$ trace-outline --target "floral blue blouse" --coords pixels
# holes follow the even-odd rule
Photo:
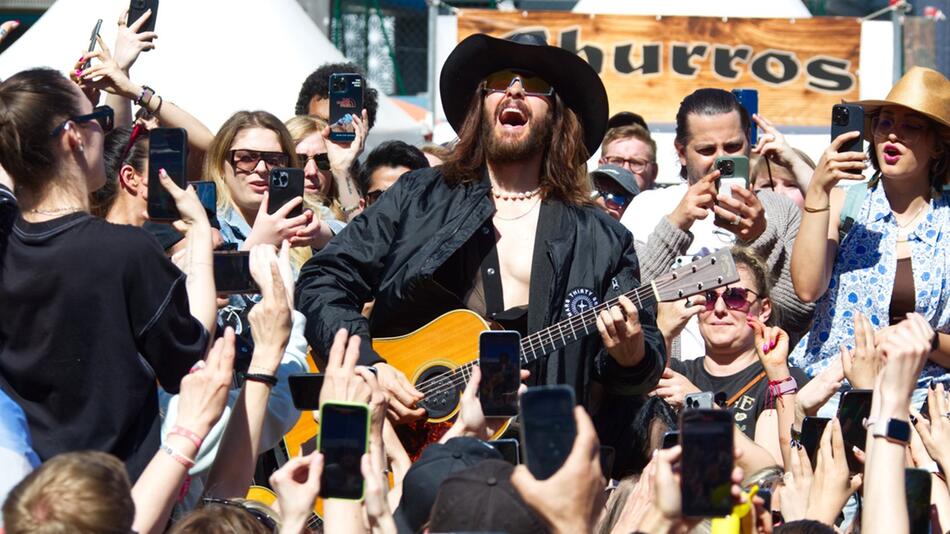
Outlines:
[[[880,181],[868,193],[851,229],[839,247],[828,290],[817,302],[811,331],[799,341],[790,358],[790,362],[812,376],[822,371],[839,355],[839,345],[854,347],[854,311],[863,312],[876,329],[889,324],[889,311],[897,264],[896,254],[898,227]],[[931,200],[930,209],[926,216],[908,236],[916,297],[916,312],[922,315],[937,332],[950,333],[950,287],[946,275],[950,270],[950,208],[946,194]],[[928,360],[920,377],[923,383],[945,375],[948,370]]]

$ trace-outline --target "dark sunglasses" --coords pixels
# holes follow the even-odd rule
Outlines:
[[[289,154],[282,152],[270,152],[241,149],[230,150],[230,158],[233,165],[239,170],[250,173],[256,169],[260,161],[264,161],[266,168],[269,170],[274,167],[287,167],[290,161]]]
[[[722,298],[727,308],[731,310],[743,312],[748,312],[753,302],[758,298],[758,294],[751,290],[739,287],[730,287],[723,290],[707,290],[705,293],[705,310],[710,311],[714,310],[719,298]],[[756,297],[751,301],[747,300],[750,293]]]
[[[364,197],[366,206],[369,206],[376,202],[380,197],[386,190],[384,189],[376,189],[378,190],[368,191]]]
[[[520,82],[525,94],[532,96],[552,96],[554,93],[554,88],[549,82],[528,71],[518,71],[507,69],[488,75],[484,80],[484,90],[486,93],[499,92],[506,92],[516,81]]]
[[[330,163],[327,153],[322,153],[311,156],[298,153],[297,156],[301,166],[305,168],[310,159],[313,159],[319,170],[323,170],[325,171],[330,170]]]
[[[626,196],[610,193],[602,191],[598,191],[599,196],[604,199],[605,203],[615,208],[623,208],[630,200],[630,198]]]
[[[104,134],[109,132],[113,129],[114,123],[114,110],[109,106],[100,106],[95,108],[92,113],[83,115],[73,116],[64,121],[60,124],[51,132],[51,136],[55,136],[62,132],[68,123],[72,122],[78,124],[94,121],[98,122]]]
[[[225,499],[220,499],[208,497],[204,497],[201,501],[203,505],[213,504],[238,508],[245,511],[250,514],[262,525],[276,534],[278,531],[278,525],[274,518],[262,511],[247,506],[242,502]]]

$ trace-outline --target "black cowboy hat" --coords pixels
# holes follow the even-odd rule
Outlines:
[[[508,69],[531,71],[552,85],[567,107],[574,111],[583,127],[585,144],[590,155],[595,152],[603,139],[608,119],[608,99],[605,87],[596,71],[585,61],[575,54],[561,48],[548,45],[539,34],[520,33],[503,40],[482,34],[471,35],[458,44],[446,60],[440,78],[440,91],[444,111],[451,126],[458,132],[464,122],[473,93],[485,77],[497,71]]]

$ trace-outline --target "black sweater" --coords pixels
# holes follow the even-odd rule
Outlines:
[[[45,460],[61,452],[88,449],[110,452],[125,461],[132,479],[136,479],[160,445],[156,385],[177,393],[181,379],[204,353],[209,333],[190,314],[183,273],[167,259],[153,238],[139,228],[112,224],[83,213],[76,213],[45,222],[32,224],[17,218],[0,260],[0,387],[25,410],[36,452]]]

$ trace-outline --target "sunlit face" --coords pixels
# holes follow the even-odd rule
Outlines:
[[[302,156],[308,156],[304,166],[305,186],[305,193],[312,194],[318,194],[324,197],[328,196],[330,192],[332,176],[329,170],[324,170],[319,168],[317,161],[313,156],[320,154],[327,154],[327,148],[323,137],[320,132],[316,132],[301,140],[296,146],[296,153]],[[303,158],[301,158],[301,163],[304,163]]]
[[[490,92],[484,98],[484,119],[487,130],[482,131],[486,137],[486,147],[489,158],[494,161],[509,162],[525,159],[541,151],[549,140],[551,119],[550,115],[551,101],[547,96],[527,96],[520,81],[515,80],[510,84],[505,92]]]
[[[255,127],[242,129],[235,137],[226,156],[225,173],[225,181],[231,198],[234,204],[245,212],[255,212],[259,209],[264,194],[268,189],[268,179],[270,170],[262,158],[250,172],[239,169],[230,159],[232,150],[247,150],[261,152],[283,152],[278,134],[270,129]]]
[[[745,155],[749,155],[749,144],[742,127],[741,118],[738,111],[733,110],[728,113],[712,115],[689,114],[686,119],[689,134],[689,138],[685,146],[676,143],[676,147],[681,165],[685,166],[689,183],[694,183],[714,169],[716,157]]]
[[[802,192],[799,188],[795,179],[787,169],[774,164],[771,166],[772,180],[770,181],[768,172],[761,172],[753,177],[753,190],[757,192],[763,190],[770,190],[787,198],[797,205],[801,209],[804,205],[804,198]]]
[[[71,127],[80,135],[82,146],[82,152],[78,154],[80,167],[82,167],[84,172],[88,191],[95,191],[104,186],[106,182],[106,174],[103,157],[104,147],[104,133],[99,123],[95,119],[80,123],[73,123]],[[91,103],[76,85],[72,85],[72,90],[79,105],[79,115],[86,115],[92,113],[93,107]],[[58,135],[68,135],[63,132]]]
[[[603,147],[600,164],[612,164],[624,167],[635,175],[636,181],[641,191],[651,189],[656,179],[658,170],[655,161],[655,156],[650,145],[635,137],[629,137],[615,140]]]
[[[883,108],[878,116],[872,122],[872,129],[875,152],[879,167],[883,175],[889,180],[903,180],[926,179],[929,175],[930,169],[934,159],[941,157],[933,127],[925,116],[901,106],[888,106]]]
[[[329,98],[324,98],[317,96],[313,96],[310,101],[308,108],[308,114],[319,118],[326,122],[329,122]]]
[[[749,316],[756,316],[764,322],[768,319],[771,311],[771,304],[768,299],[759,298],[756,294],[750,292],[745,300],[750,303],[747,311],[731,309],[726,305],[725,299],[721,297],[717,298],[713,309],[708,311],[704,310],[699,313],[699,328],[707,348],[707,353],[712,354],[719,352],[731,353],[751,349],[754,344],[754,332],[745,320]],[[735,287],[742,288],[758,293],[753,276],[747,267],[738,263],[737,268],[740,278],[738,282],[726,287]],[[728,288],[720,288],[715,291],[721,292]]]

